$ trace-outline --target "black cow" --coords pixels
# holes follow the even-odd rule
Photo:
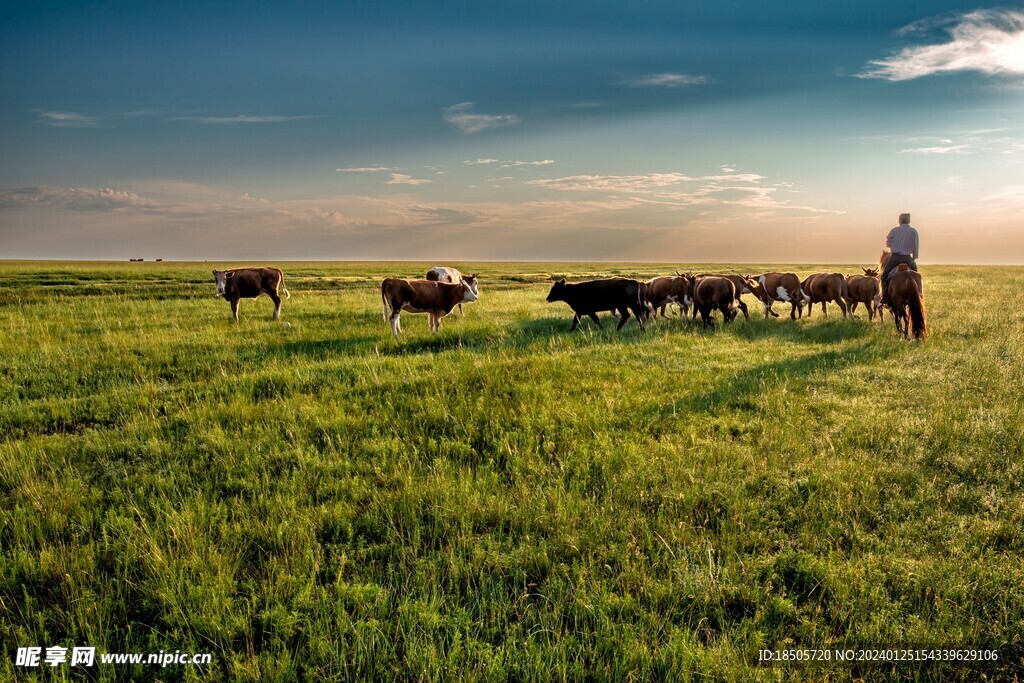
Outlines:
[[[644,329],[645,305],[642,290],[642,283],[636,280],[623,278],[612,278],[569,284],[563,279],[554,284],[547,298],[547,302],[563,301],[569,305],[575,313],[570,331],[574,331],[578,326],[582,315],[589,316],[601,329],[602,326],[596,314],[605,311],[618,312],[622,317],[616,329],[621,329],[630,316],[629,311],[633,312],[641,328]]]

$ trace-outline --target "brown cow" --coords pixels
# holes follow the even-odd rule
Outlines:
[[[752,294],[763,304],[766,320],[770,315],[779,317],[771,308],[775,301],[789,302],[791,306],[791,319],[796,319],[798,311],[802,318],[802,310],[806,297],[800,286],[800,281],[794,273],[784,273],[773,272],[760,275],[754,280],[749,280]]]
[[[704,329],[714,324],[711,314],[712,310],[717,309],[722,312],[724,322],[731,322],[737,315],[734,303],[736,296],[736,289],[732,280],[724,277],[712,276],[703,277],[695,276],[691,281],[690,289],[695,311],[701,314]]]
[[[466,281],[454,284],[425,280],[410,280],[395,278],[385,278],[381,284],[381,291],[384,319],[390,321],[393,334],[396,338],[401,333],[400,315],[403,310],[415,313],[424,312],[428,313],[428,323],[431,331],[438,332],[442,318],[451,312],[457,304],[477,301],[477,295]]]
[[[279,268],[263,267],[255,267],[221,271],[216,270],[212,271],[216,281],[217,291],[215,298],[222,297],[230,302],[234,321],[238,323],[238,305],[240,298],[255,298],[264,293],[268,294],[275,304],[273,317],[276,321],[280,317],[281,305],[281,299],[277,290],[284,285],[283,273]],[[290,293],[284,288],[285,297],[290,299]]]
[[[741,298],[742,294],[753,293],[753,289],[754,283],[750,282],[750,278],[746,276],[731,274],[707,273],[701,273],[695,277],[719,277],[726,278],[732,281],[734,285],[736,293],[736,304],[746,319],[749,319],[748,308]]]
[[[847,316],[846,298],[848,294],[846,279],[841,273],[814,273],[805,278],[801,285],[808,308],[807,312],[810,318],[814,303],[820,303],[825,317],[827,318],[827,302],[833,301],[842,309],[843,317]]]
[[[660,309],[660,317],[667,318],[666,307],[673,304],[679,306],[683,312],[684,318],[688,317],[690,305],[693,303],[688,294],[689,283],[685,277],[679,276],[660,276],[647,282],[644,294],[646,303],[652,311]]]
[[[869,320],[873,320],[876,311],[882,321],[883,309],[880,302],[881,294],[881,288],[878,270],[862,268],[864,275],[850,275],[846,277],[848,294],[846,298],[851,316],[855,312],[857,305],[862,302],[868,310]]]

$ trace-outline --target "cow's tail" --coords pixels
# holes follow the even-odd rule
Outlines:
[[[283,271],[279,271],[279,286],[283,288],[283,291],[286,299],[290,299],[291,296],[290,293],[285,285]]]
[[[382,285],[381,290],[382,306],[382,310],[383,318],[386,322],[389,317],[389,308],[383,284]]]
[[[922,340],[926,338],[926,313],[923,299],[920,288],[915,283],[914,290],[908,296],[908,305],[911,321],[912,332],[915,339]]]

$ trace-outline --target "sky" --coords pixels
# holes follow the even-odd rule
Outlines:
[[[770,3],[742,0],[706,3],[557,0],[410,2],[135,2],[4,2],[0,34],[0,259],[331,260],[426,260],[448,263],[482,260],[873,263],[899,213],[908,212],[920,233],[922,263],[1024,263],[1024,8],[1009,6],[893,0]]]

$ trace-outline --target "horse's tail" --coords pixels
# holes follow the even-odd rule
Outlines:
[[[915,282],[913,291],[909,293],[907,303],[910,315],[912,332],[915,339],[922,340],[926,337],[926,313],[923,299],[920,288]]]

